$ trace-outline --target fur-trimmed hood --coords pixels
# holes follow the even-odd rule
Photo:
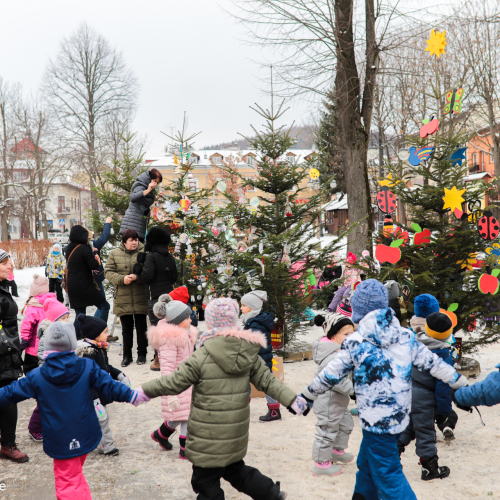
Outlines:
[[[157,351],[161,346],[170,344],[179,347],[183,347],[187,344],[188,340],[194,345],[198,335],[198,329],[192,326],[187,333],[186,329],[166,322],[165,320],[161,320],[156,326],[151,326],[147,333],[149,344]]]
[[[209,330],[203,333],[200,339],[200,348],[204,343],[205,341],[211,338],[218,337],[232,337],[247,341],[247,342],[260,345],[261,347],[266,348],[267,346],[267,340],[264,334],[260,332],[251,330],[243,330],[235,328],[221,328]]]

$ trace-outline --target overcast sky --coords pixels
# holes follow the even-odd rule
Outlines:
[[[25,92],[37,90],[48,59],[56,56],[62,38],[71,35],[83,20],[105,37],[112,45],[121,51],[128,66],[132,68],[138,78],[141,88],[134,128],[141,134],[147,134],[150,141],[148,155],[161,155],[167,138],[159,132],[182,126],[183,111],[187,111],[189,123],[188,131],[202,131],[195,144],[198,148],[215,143],[236,139],[237,132],[250,133],[250,123],[260,125],[262,120],[248,107],[255,102],[267,107],[270,99],[262,93],[258,66],[250,60],[266,60],[259,48],[241,43],[244,28],[222,10],[231,7],[229,0],[87,0],[80,2],[64,0],[0,0],[0,74],[6,81],[22,83]],[[296,102],[286,116],[286,123],[307,121],[310,111]]]

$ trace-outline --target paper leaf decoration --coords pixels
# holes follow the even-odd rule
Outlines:
[[[309,173],[310,177],[310,178],[314,180],[319,178],[320,174],[319,170],[314,168],[312,169],[311,169]]]
[[[430,135],[433,135],[437,130],[439,126],[439,120],[435,118],[430,120],[423,120],[423,125],[420,129],[420,136],[421,138],[425,138]]]
[[[430,243],[431,237],[431,233],[429,229],[424,229],[423,231],[421,227],[419,224],[413,223],[411,225],[412,228],[415,232],[413,243],[415,245],[425,245]]]
[[[381,180],[378,181],[379,185],[383,187],[386,186],[390,188],[401,182],[401,180],[394,180],[391,173],[387,177],[387,179]]]
[[[447,311],[452,312],[456,311],[458,309],[459,305],[458,303],[453,303],[448,307]]]
[[[447,45],[446,38],[446,30],[441,33],[432,29],[430,37],[427,41],[428,47],[424,50],[430,52],[430,56],[436,55],[439,59],[441,55],[445,54],[445,46]]]
[[[466,192],[466,189],[458,190],[455,185],[451,190],[444,188],[445,192],[445,196],[443,197],[444,203],[443,210],[450,209],[453,213],[457,209],[461,210],[462,203],[466,200],[461,196]]]
[[[453,166],[457,165],[462,166],[463,160],[466,160],[466,153],[467,147],[462,147],[464,148],[458,148],[455,152],[451,154],[449,160]]]
[[[460,89],[456,89],[448,91],[446,95],[446,103],[445,108],[443,112],[443,116],[449,113],[459,114],[461,112],[462,102],[461,102],[464,92],[463,88],[458,88]]]
[[[402,242],[401,246],[405,246],[405,245],[409,240],[409,235],[407,231],[404,231],[400,228],[402,227],[397,227],[395,231],[394,230],[394,235],[397,240],[401,239],[403,240],[403,244]]]
[[[461,268],[464,269],[472,270],[474,264],[477,264],[476,253],[471,253],[465,260],[461,260],[457,261],[457,264],[461,265]]]
[[[413,145],[409,150],[410,155],[408,160],[411,165],[416,166],[423,162],[427,161],[436,148],[432,147],[424,147],[417,150]]]
[[[397,202],[396,197],[389,189],[387,186],[383,186],[381,191],[377,194],[377,203],[380,210],[385,213],[391,213],[395,211]]]
[[[452,323],[452,328],[456,327],[458,322],[458,319],[454,311],[458,310],[459,304],[457,303],[451,303],[447,310],[443,310],[441,307],[440,312],[447,315],[450,319]]]
[[[378,244],[376,247],[375,256],[378,261],[382,263],[387,262],[394,264],[400,260],[401,256],[401,251],[398,247],[404,242],[403,238],[392,242],[390,246],[382,244]]]
[[[482,216],[479,220],[477,226],[479,234],[483,239],[488,240],[493,240],[499,235],[500,226],[498,221],[493,215],[491,211],[485,211]]]
[[[478,287],[482,294],[486,294],[490,293],[493,295],[497,294],[500,287],[500,283],[498,279],[498,275],[500,274],[500,269],[494,269],[490,275],[485,273],[481,275],[478,281]]]

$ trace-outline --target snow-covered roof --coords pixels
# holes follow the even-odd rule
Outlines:
[[[341,195],[337,195],[337,199],[330,201],[330,202],[323,205],[322,209],[326,211],[338,210],[343,209],[348,209],[347,199],[347,195],[346,194],[341,197]]]
[[[243,158],[249,154],[255,157],[259,157],[255,151],[247,149],[243,150],[227,149],[222,150],[195,150],[191,151],[191,155],[196,155],[199,159],[199,161],[195,161],[195,166],[207,167],[212,165],[210,158],[215,155],[222,156],[223,161],[227,161],[228,158],[232,156],[235,160],[239,158]],[[146,157],[145,162],[148,166],[157,168],[166,167],[174,167],[178,166],[174,162],[174,155],[171,151],[160,157]],[[286,158],[288,154],[298,162],[304,161],[304,158],[317,151],[310,149],[289,149],[281,158]],[[246,161],[242,160],[237,163],[237,165],[246,165]],[[178,154],[178,158],[180,162],[180,157]]]
[[[493,176],[488,172],[479,172],[477,173],[473,173],[463,178],[464,182],[468,182],[473,181],[484,179],[486,177],[493,178]]]

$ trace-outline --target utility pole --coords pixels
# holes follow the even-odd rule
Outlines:
[[[383,162],[383,155],[382,134],[382,128],[380,124],[379,124],[378,128],[379,156],[379,179],[381,180],[383,177],[383,170],[382,166]],[[384,217],[384,216],[381,210],[379,210],[379,221],[383,223]],[[383,228],[378,228],[381,229]]]

